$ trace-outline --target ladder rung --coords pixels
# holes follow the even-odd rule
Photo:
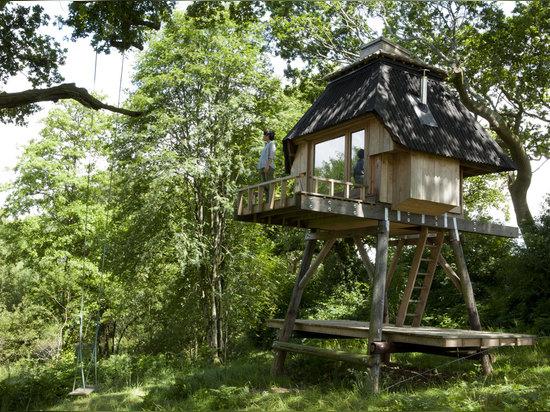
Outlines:
[[[421,300],[410,300],[409,303],[420,303],[424,301]]]
[[[407,313],[406,316],[409,317],[415,317],[416,315],[416,313]]]
[[[424,289],[427,287],[421,286],[414,286],[413,289]]]
[[[425,246],[426,247],[431,248],[435,248],[439,245],[435,244],[428,244],[428,242]]]
[[[423,273],[419,272],[418,274],[417,272],[417,275],[426,276],[431,275],[428,273]]]
[[[423,258],[422,257],[421,262],[430,262],[434,260],[435,259],[427,258]]]

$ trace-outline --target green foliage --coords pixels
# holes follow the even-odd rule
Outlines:
[[[156,351],[179,351],[186,347],[194,347],[196,354],[208,346],[214,358],[224,358],[226,345],[231,336],[256,324],[256,314],[273,312],[271,301],[281,275],[278,259],[268,255],[272,244],[266,240],[260,228],[241,225],[233,221],[234,200],[237,187],[257,182],[256,165],[262,146],[261,131],[268,127],[279,133],[296,119],[299,103],[283,96],[279,79],[273,79],[267,59],[262,55],[262,23],[249,23],[246,30],[232,22],[225,7],[220,6],[219,19],[195,19],[189,14],[178,13],[150,43],[147,50],[138,61],[134,81],[138,88],[132,99],[135,105],[148,113],[144,117],[128,123],[126,132],[114,146],[118,173],[123,179],[119,201],[120,209],[115,218],[120,226],[118,246],[113,262],[121,277],[128,280],[139,279],[127,303],[144,315],[139,325],[131,326],[133,334],[140,328],[150,336],[136,347]],[[278,148],[277,168],[282,170],[282,150]]]
[[[2,213],[8,218],[1,223],[0,236],[3,247],[0,254],[4,267],[0,274],[0,292],[2,312],[2,353],[0,359],[13,361],[21,357],[31,357],[35,359],[58,359],[66,349],[72,354],[71,345],[75,340],[73,319],[79,312],[81,287],[84,287],[87,320],[93,317],[100,276],[97,265],[100,261],[106,219],[106,173],[100,166],[106,155],[105,141],[108,141],[111,128],[109,119],[74,104],[64,104],[53,110],[45,120],[41,136],[28,144],[16,168],[16,177]]]
[[[530,234],[530,248],[526,248],[525,245],[517,245],[513,253],[507,256],[499,256],[498,263],[498,270],[495,274],[495,281],[484,283],[491,294],[487,307],[487,317],[494,323],[506,328],[516,328],[544,336],[550,335],[550,317],[547,310],[550,303],[550,268],[550,198],[546,198],[546,210],[537,221],[536,230]]]
[[[331,251],[304,292],[301,307],[303,311],[301,316],[313,318],[328,319],[351,319],[358,320],[368,318],[370,306],[369,300],[370,284],[366,270],[356,253],[354,242],[350,239],[345,239],[335,243]]]
[[[62,78],[58,71],[58,66],[64,64],[64,55],[67,49],[61,49],[60,45],[50,36],[40,33],[40,27],[49,23],[50,16],[43,13],[43,7],[39,5],[28,7],[18,4],[10,4],[0,8],[0,21],[2,44],[0,51],[2,64],[0,66],[0,82],[5,84],[9,78],[23,72],[30,83],[35,87],[41,84],[50,85],[54,82],[59,82]]]
[[[108,53],[112,47],[122,51],[135,47],[142,50],[147,36],[146,28],[160,29],[161,22],[169,17],[171,11],[175,5],[175,1],[139,1],[127,0],[114,3],[92,3],[72,2],[69,6],[69,15],[65,18],[59,18],[60,22],[73,28],[72,40],[92,35],[91,45],[98,51]]]
[[[57,362],[43,365],[39,364],[32,365],[16,364],[10,368],[9,363],[7,368],[0,369],[0,409],[4,411],[13,410],[22,410],[39,409],[57,402],[63,399],[71,388],[74,366],[72,362]]]
[[[485,217],[492,221],[491,215],[493,210],[503,213],[504,219],[509,220],[509,197],[506,190],[506,180],[504,174],[493,174],[489,175],[476,176],[464,179],[463,189],[464,209],[468,218],[474,220],[484,220]]]
[[[351,2],[297,2],[275,1],[266,3],[269,14],[269,26],[267,34],[273,49],[275,53],[287,61],[285,76],[293,81],[287,88],[287,93],[293,93],[312,103],[323,89],[322,77],[336,69],[338,64],[356,60],[358,49],[364,39],[357,36],[358,31],[365,31],[367,39],[371,33],[370,27],[357,23],[365,18],[364,9],[370,9],[371,5],[365,3],[361,5]],[[295,65],[296,60],[306,64]]]
[[[43,86],[49,86],[64,80],[59,71],[59,67],[65,64],[66,51],[53,37],[43,34],[43,29],[50,24],[50,16],[44,13],[43,7],[39,5],[28,7],[9,1],[2,1],[0,5],[0,83],[6,83],[8,79],[18,74],[23,74],[34,89]],[[150,29],[159,30],[161,22],[169,18],[175,2],[165,1],[119,1],[98,3],[70,2],[68,16],[57,16],[55,24],[73,27],[73,39],[92,36],[91,45],[98,51],[109,53],[111,46],[123,51],[135,47],[141,49]],[[12,107],[11,93],[6,93],[2,98],[0,113],[0,122],[14,122],[20,125],[26,124],[26,118],[39,110],[38,104],[23,104],[18,107]],[[52,93],[50,100],[57,101],[59,96]]]
[[[59,66],[64,65],[66,49],[62,49],[60,44],[51,37],[40,32],[40,27],[49,24],[50,17],[43,13],[43,7],[36,5],[29,7],[21,5],[9,4],[0,8],[0,36],[2,43],[0,50],[0,83],[5,84],[10,77],[23,73],[32,86],[36,87],[42,84],[48,85],[61,81],[62,77],[58,70]],[[20,109],[0,109],[0,122],[14,121],[18,124],[25,124],[25,117],[39,110],[38,105],[29,105]]]

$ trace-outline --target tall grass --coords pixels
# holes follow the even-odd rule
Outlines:
[[[232,360],[226,365],[196,364],[188,360],[164,355],[132,357],[128,355],[120,355],[100,364],[102,387],[87,398],[65,399],[52,406],[58,399],[49,392],[57,386],[43,386],[45,402],[41,405],[51,410],[266,410],[274,411],[291,410],[455,410],[459,411],[496,410],[550,410],[550,339],[539,340],[535,347],[499,348],[491,351],[495,358],[493,375],[489,377],[482,376],[479,364],[471,360],[454,361],[450,358],[418,354],[401,354],[393,356],[393,362],[382,370],[381,394],[373,395],[368,392],[368,371],[351,368],[346,364],[298,355],[289,355],[286,365],[287,376],[275,379],[269,374],[273,353],[249,348],[248,353]],[[16,387],[16,377],[11,373],[11,391]],[[35,382],[32,390],[37,394],[41,384]],[[25,403],[17,403],[18,409],[26,409]],[[354,344],[347,341],[348,351]],[[31,407],[36,410],[40,405],[35,403]],[[3,377],[0,385],[6,383]]]

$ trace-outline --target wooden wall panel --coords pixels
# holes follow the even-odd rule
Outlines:
[[[368,151],[369,155],[376,155],[382,153],[393,151],[395,149],[393,139],[392,141],[391,137],[388,132],[383,126],[377,119],[373,118],[368,121],[368,139],[369,143]]]
[[[379,202],[392,203],[393,191],[393,154],[389,153],[385,153],[381,155],[380,183],[379,198]]]
[[[411,197],[411,186],[416,178],[411,177],[411,158],[409,153],[403,152],[394,154],[393,171],[394,181],[392,202],[394,206],[400,204]]]
[[[306,173],[307,171],[308,152],[307,147],[308,145],[306,141],[298,146],[296,152],[294,160],[291,167],[291,175],[296,175],[302,173]]]
[[[373,156],[369,156],[368,167],[369,167],[368,180],[367,184],[369,193],[376,194],[378,201],[386,203],[392,203],[393,191],[393,153],[384,153]]]
[[[437,215],[447,212],[460,205],[460,176],[459,161],[416,152],[400,153],[395,155],[394,166],[393,195],[392,207],[397,210],[419,213]]]

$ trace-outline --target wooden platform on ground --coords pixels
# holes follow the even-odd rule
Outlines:
[[[484,348],[504,346],[524,346],[533,345],[536,337],[532,335],[497,332],[464,330],[429,327],[414,327],[406,326],[400,327],[390,324],[384,324],[382,331],[382,339],[389,342],[403,344],[452,349],[471,348]],[[359,338],[368,339],[369,329],[369,322],[342,320],[303,320],[297,319],[294,326],[294,331],[315,336],[322,335],[326,337],[341,338]],[[283,327],[284,319],[268,319],[267,326],[278,329]]]

